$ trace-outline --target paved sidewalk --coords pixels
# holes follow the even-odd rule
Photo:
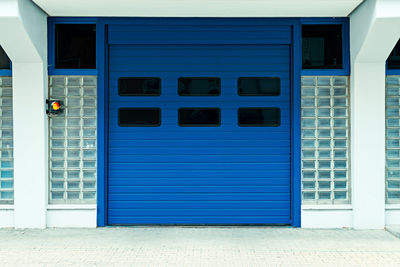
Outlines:
[[[288,228],[246,227],[227,228],[153,227],[131,227],[129,228],[70,229],[23,230],[0,230],[0,266],[138,266],[400,266],[400,239],[385,231],[325,230],[313,230]]]

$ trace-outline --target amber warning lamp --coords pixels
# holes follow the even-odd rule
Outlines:
[[[64,108],[63,101],[59,100],[49,99],[47,101],[46,99],[47,107],[47,114],[50,115],[55,115],[62,114],[64,110]]]

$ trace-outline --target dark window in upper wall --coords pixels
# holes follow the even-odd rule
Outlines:
[[[303,69],[343,69],[343,47],[342,24],[337,25],[302,25],[302,63]]]
[[[96,25],[92,24],[55,24],[55,69],[96,69]]]
[[[400,69],[400,39],[391,53],[388,59],[387,63],[388,69]]]
[[[10,59],[9,58],[5,52],[0,45],[0,69],[10,69],[11,65],[10,63],[11,63]]]
[[[197,78],[178,78],[178,94],[181,96],[219,96],[221,93],[221,82],[220,78],[208,78],[201,77]]]
[[[132,77],[126,78],[119,78],[118,83],[118,92],[120,96],[161,96],[161,79],[159,78],[146,77],[142,78]]]
[[[272,77],[257,78],[255,77],[242,77],[238,79],[238,94],[241,96],[280,96],[280,86],[281,88],[280,78]]]
[[[120,108],[118,111],[118,122],[119,126],[126,127],[136,127],[157,126],[161,126],[161,112],[160,108]]]
[[[281,122],[281,113],[279,108],[238,108],[238,126],[247,126],[260,127],[264,126],[271,127],[276,127],[280,126]]]

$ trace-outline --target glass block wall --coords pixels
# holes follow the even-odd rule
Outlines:
[[[341,204],[350,202],[350,174],[349,170],[350,166],[349,155],[350,150],[349,103],[349,81],[348,77],[302,77],[302,180],[302,198],[303,204]]]
[[[386,81],[386,199],[387,203],[400,203],[400,76],[387,76]]]
[[[95,203],[96,199],[97,139],[97,107],[96,103],[97,87],[97,78],[94,76],[50,76],[49,97],[53,99],[59,99],[64,101],[65,112],[61,115],[52,116],[49,120],[49,128],[50,134],[49,143],[50,199],[50,203]]]
[[[0,77],[0,124],[1,128],[0,133],[0,154],[1,152],[0,161],[0,204],[12,204],[14,196],[13,187],[13,125],[12,102],[12,77]]]

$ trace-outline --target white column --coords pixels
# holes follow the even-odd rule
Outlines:
[[[385,62],[400,36],[400,1],[382,0],[366,0],[350,17],[350,37],[352,70],[351,75],[351,142],[351,165],[353,217],[354,229],[383,229],[385,225],[385,77]]]
[[[361,229],[380,229],[384,227],[385,223],[385,112],[385,63],[358,63],[354,62],[352,67],[351,102],[351,133],[352,185],[353,222],[354,228]]]
[[[48,145],[47,118],[45,112],[45,101],[47,94],[47,15],[30,0],[5,0],[0,2],[0,43],[12,61],[13,83],[14,160],[14,218],[15,228],[46,228],[46,213],[48,194],[48,170],[47,165]]]

